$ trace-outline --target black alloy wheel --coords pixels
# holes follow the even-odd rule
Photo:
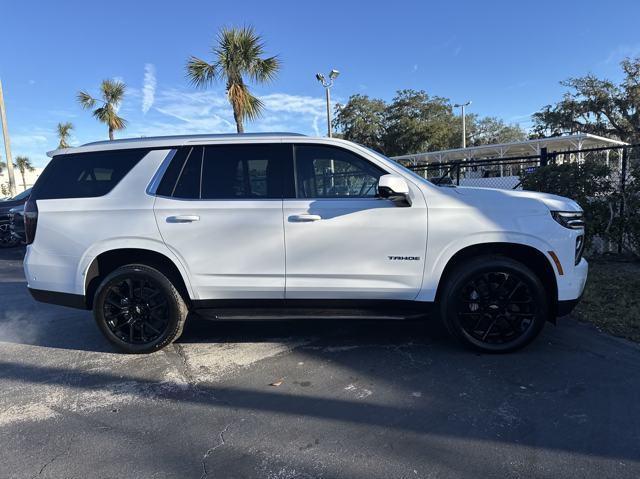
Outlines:
[[[188,311],[183,298],[169,279],[159,271],[146,265],[127,265],[117,269],[105,278],[96,293],[93,308],[96,321],[101,330],[108,340],[122,351],[130,353],[146,353],[158,350],[171,343],[180,336]]]
[[[454,271],[445,287],[441,312],[449,331],[466,345],[484,352],[509,352],[523,347],[534,339],[540,332],[549,315],[549,307],[546,291],[539,278],[527,266],[508,258],[491,256],[480,258]]]

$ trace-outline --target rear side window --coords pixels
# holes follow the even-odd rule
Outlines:
[[[291,145],[273,144],[238,145],[220,145],[183,148],[174,158],[160,184],[158,194],[186,199],[279,199],[283,197],[283,184],[285,174],[291,175]],[[292,191],[286,193],[292,196]]]
[[[37,199],[84,198],[102,196],[110,192],[139,161],[148,153],[149,149],[134,149],[132,150],[117,150],[60,155],[53,157],[33,187],[32,198]]]

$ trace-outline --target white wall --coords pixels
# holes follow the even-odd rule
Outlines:
[[[44,168],[35,168],[35,171],[31,172],[25,172],[26,187],[28,188],[32,187],[38,177],[42,172]],[[22,178],[18,169],[14,167],[14,173],[16,184],[16,193],[20,193],[24,190]],[[0,175],[0,184],[8,184],[9,181],[7,168],[5,167]]]

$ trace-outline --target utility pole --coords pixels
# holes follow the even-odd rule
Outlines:
[[[467,103],[461,104],[454,104],[453,107],[456,108],[461,107],[462,125],[462,149],[466,148],[466,126],[465,107],[471,104],[472,102],[470,101],[465,102]]]
[[[8,175],[9,179],[9,188],[11,196],[16,195],[16,188],[12,157],[11,153],[10,142],[6,117],[6,110],[4,100],[1,79],[0,82],[0,117],[3,133],[6,157]]]
[[[325,89],[326,93],[326,99],[327,121],[327,135],[330,139],[332,136],[331,118],[330,97],[330,89],[333,85],[334,81],[339,75],[339,71],[334,69],[329,73],[329,80],[326,79],[323,74],[320,73],[316,74],[316,78],[322,85]]]

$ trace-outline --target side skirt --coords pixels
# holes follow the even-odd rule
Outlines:
[[[429,314],[433,308],[434,303],[398,300],[350,300],[284,299],[243,299],[233,300],[225,299],[223,300],[198,300],[192,301],[193,308],[200,314],[208,318],[224,320],[284,320],[308,318],[319,319],[371,319],[392,320],[417,319]]]

